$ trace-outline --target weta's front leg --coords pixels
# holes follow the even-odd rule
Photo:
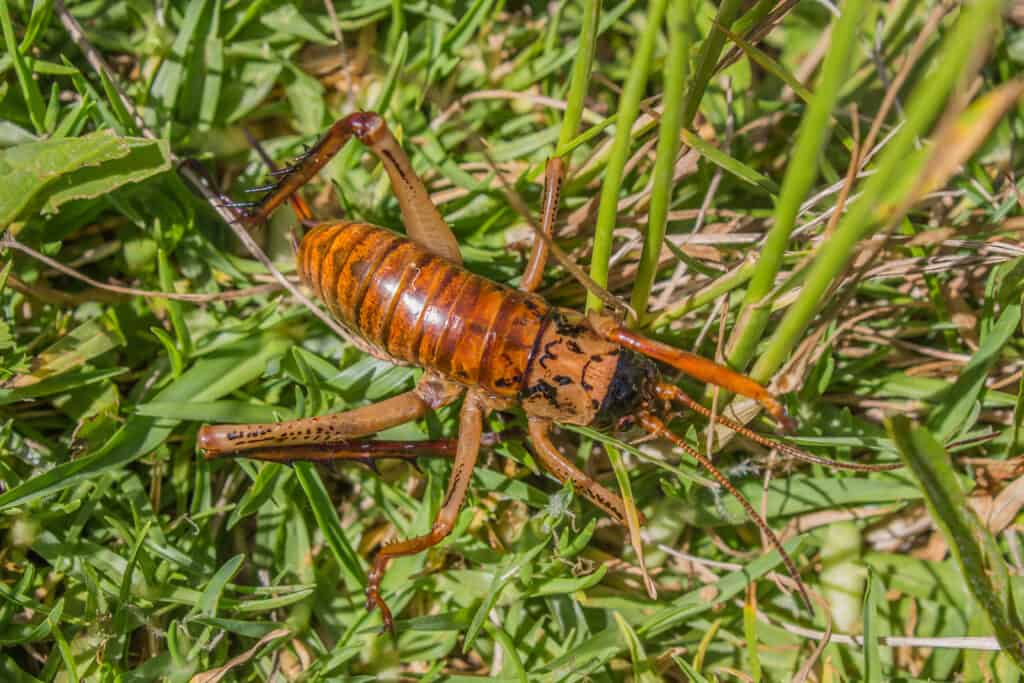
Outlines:
[[[529,424],[529,433],[534,452],[541,466],[561,482],[571,481],[576,493],[581,495],[606,513],[617,523],[627,527],[627,517],[625,504],[620,496],[609,490],[577,467],[568,459],[560,453],[550,438],[550,421],[530,417]],[[646,522],[645,516],[638,512],[641,525]]]
[[[458,446],[446,495],[431,529],[427,534],[414,538],[389,544],[382,548],[375,559],[366,590],[367,598],[367,609],[371,610],[376,607],[380,609],[385,628],[394,632],[392,615],[380,593],[380,587],[387,565],[392,558],[418,553],[437,545],[451,532],[466,494],[478,455],[481,439],[483,418],[486,411],[485,401],[477,391],[470,391],[466,397],[460,413]]]

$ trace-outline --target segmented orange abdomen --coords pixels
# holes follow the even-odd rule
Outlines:
[[[355,222],[319,225],[303,238],[298,258],[300,274],[341,323],[388,356],[437,371],[462,384],[480,386],[498,396],[512,398],[520,391],[548,306],[542,299],[504,286],[474,274],[434,254],[405,237],[379,227]]]

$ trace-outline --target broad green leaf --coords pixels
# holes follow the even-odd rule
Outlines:
[[[94,132],[78,138],[60,138],[28,143],[0,151],[0,176],[6,179],[0,186],[0,225],[7,225],[39,211],[54,212],[65,202],[75,199],[97,197],[130,183],[138,182],[170,169],[169,152],[165,142],[144,139],[119,137],[112,130]]]
[[[153,176],[171,169],[169,149],[166,141],[131,138],[121,138],[127,144],[128,152],[126,156],[114,162],[98,166],[79,169],[55,182],[49,189],[47,201],[43,207],[44,212],[54,213],[63,203],[73,200],[99,197],[127,184],[139,182]]]

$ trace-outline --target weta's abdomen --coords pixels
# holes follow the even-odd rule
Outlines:
[[[320,225],[303,237],[298,257],[300,275],[343,325],[387,356],[436,371],[462,384],[480,387],[502,398],[516,398],[525,380],[533,350],[549,307],[541,298],[514,290],[476,275],[432,253],[403,236],[373,225],[346,222]]]

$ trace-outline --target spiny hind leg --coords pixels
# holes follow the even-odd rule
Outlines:
[[[340,461],[361,463],[375,469],[375,461],[386,459],[413,461],[420,457],[439,457],[451,459],[456,454],[456,439],[412,440],[384,440],[372,438],[353,438],[315,444],[280,446],[266,446],[244,451],[217,451],[205,454],[211,459],[226,455],[243,456],[248,459],[288,463],[300,461],[311,462],[336,462]]]
[[[201,428],[198,437],[198,445],[210,459],[220,455],[301,446],[318,446],[363,437],[423,417],[430,411],[453,401],[459,395],[454,391],[442,391],[426,377],[415,389],[368,406],[337,413],[276,423],[240,424],[205,426]]]
[[[349,115],[333,124],[326,134],[291,167],[280,173],[280,180],[268,189],[268,193],[246,220],[254,222],[266,220],[273,211],[302,187],[353,137],[357,138],[380,160],[388,174],[399,203],[406,230],[411,239],[436,254],[456,263],[462,261],[455,236],[432,202],[422,181],[413,169],[409,159],[381,116],[372,112],[358,112]]]
[[[225,455],[242,456],[248,459],[288,463],[299,461],[312,462],[352,462],[364,464],[375,470],[375,461],[388,459],[412,462],[422,457],[453,459],[457,452],[458,438],[447,438],[420,440],[390,440],[368,437],[305,445],[270,447],[263,447],[241,452],[211,454],[210,459]],[[481,438],[481,447],[492,447],[506,439],[510,432],[484,433]]]
[[[560,195],[565,173],[565,163],[560,157],[551,157],[545,165],[545,180],[542,195],[542,215],[541,230],[544,236],[551,238],[560,203]],[[541,284],[549,253],[547,240],[535,234],[528,263],[521,278],[520,289],[527,292],[534,292]]]
[[[487,409],[485,399],[476,391],[470,391],[466,397],[460,413],[458,446],[445,498],[430,531],[424,535],[384,546],[376,556],[367,586],[367,609],[380,608],[385,629],[394,631],[392,615],[380,593],[380,587],[387,565],[392,558],[419,553],[440,543],[452,530],[467,492],[480,448],[483,418]]]
[[[546,420],[529,419],[529,437],[536,456],[541,466],[561,482],[571,481],[576,492],[588,500],[607,514],[617,523],[627,527],[627,520],[625,504],[621,497],[603,486],[581,470],[560,453],[550,438],[550,422]],[[646,522],[642,514],[638,512],[641,524]]]

